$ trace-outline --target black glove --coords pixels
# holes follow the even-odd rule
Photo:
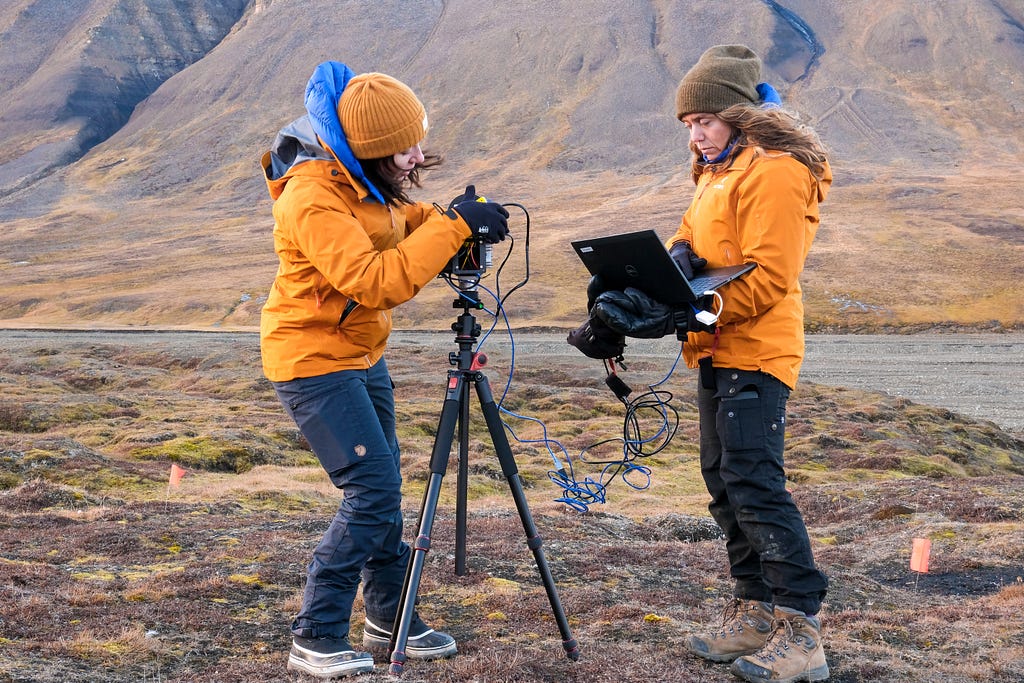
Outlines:
[[[474,237],[491,244],[504,240],[509,233],[507,222],[509,215],[508,211],[499,204],[492,202],[485,202],[472,200],[458,203],[453,208],[466,222],[472,230]]]
[[[601,360],[621,357],[625,347],[625,340],[624,336],[610,329],[598,318],[592,316],[583,325],[569,333],[567,337],[567,342],[578,349],[588,357]]]
[[[593,275],[588,282],[587,293],[587,309],[588,313],[591,313],[597,297],[609,289],[604,283],[604,282],[600,275]]]
[[[463,194],[457,196],[448,204],[448,208],[451,209],[456,206],[456,205],[465,201],[477,201],[481,196],[476,194],[475,187],[474,185],[467,185],[466,189]]]
[[[637,289],[628,287],[623,291],[607,291],[597,296],[592,316],[601,320],[611,329],[626,336],[638,338],[659,338],[673,333],[676,329],[676,317],[674,309],[651,298]]]
[[[670,250],[670,254],[681,270],[687,280],[693,279],[695,273],[703,269],[707,264],[707,259],[699,257],[692,251],[689,243],[684,240],[673,245]]]

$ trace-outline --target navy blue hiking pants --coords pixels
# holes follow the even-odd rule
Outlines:
[[[344,491],[343,501],[309,562],[301,610],[291,626],[295,636],[347,638],[353,601],[361,578],[366,613],[378,624],[391,624],[395,619],[411,548],[402,541],[400,452],[396,434],[393,387],[384,359],[367,370],[348,370],[273,384],[278,396],[336,487]]]
[[[731,574],[735,582],[735,597],[761,601],[802,611],[809,615],[817,614],[827,590],[827,578],[815,566],[803,518],[786,488],[783,458],[786,406],[790,392],[788,387],[776,378],[763,372],[714,368],[715,388],[707,388],[698,381],[698,408],[700,420],[700,458],[702,474],[711,498],[709,510],[725,534]]]

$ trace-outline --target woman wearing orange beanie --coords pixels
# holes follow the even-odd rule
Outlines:
[[[344,64],[327,61],[316,68],[305,89],[306,114],[282,129],[261,162],[274,206],[274,245],[280,264],[261,317],[261,349],[264,372],[333,483],[345,494],[309,565],[302,606],[291,627],[293,642],[287,667],[326,680],[373,670],[372,655],[354,650],[349,643],[350,616],[357,588],[362,580],[365,610],[364,647],[388,647],[411,550],[402,540],[401,478],[392,384],[383,355],[391,329],[391,309],[413,297],[442,270],[469,237],[495,242],[506,237],[508,212],[498,204],[463,195],[443,214],[433,204],[412,202],[404,188],[419,185],[420,172],[440,162],[420,148],[429,124],[423,104],[405,84],[379,72],[356,75]],[[452,636],[435,631],[414,615],[405,656],[426,659],[453,655],[457,648]]]

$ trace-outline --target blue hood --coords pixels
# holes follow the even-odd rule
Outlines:
[[[326,61],[317,66],[307,84],[304,101],[310,122],[316,134],[330,149],[355,180],[364,185],[370,196],[381,204],[386,204],[383,196],[366,176],[359,161],[355,156],[348,143],[338,116],[338,105],[341,95],[348,83],[356,75],[348,65],[332,61]]]

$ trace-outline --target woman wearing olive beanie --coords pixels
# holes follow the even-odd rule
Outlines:
[[[783,461],[786,402],[797,378],[804,351],[802,290],[798,279],[819,223],[819,203],[824,200],[833,178],[824,150],[815,133],[782,109],[777,91],[761,79],[761,60],[743,44],[710,47],[683,77],[676,94],[676,117],[688,127],[696,194],[668,246],[685,274],[700,268],[755,263],[752,273],[719,289],[723,301],[716,327],[689,330],[683,351],[689,367],[699,368],[700,468],[711,498],[710,512],[725,534],[734,592],[717,631],[691,636],[686,646],[693,654],[712,661],[731,662],[731,672],[746,681],[819,681],[829,678],[817,614],[827,590],[827,577],[816,568],[803,519],[787,489]]]

